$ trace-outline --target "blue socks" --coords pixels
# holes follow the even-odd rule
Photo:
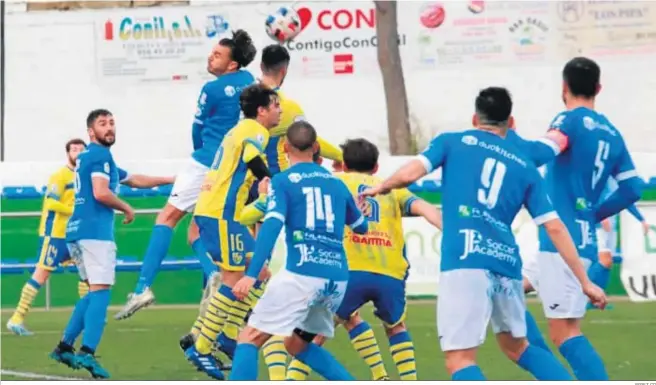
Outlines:
[[[585,336],[581,335],[566,340],[559,348],[560,352],[570,365],[576,378],[580,381],[608,381],[609,379],[603,361]]]
[[[598,262],[596,262],[588,269],[588,275],[591,281],[601,288],[605,290],[608,284],[610,275],[610,269],[606,267]]]
[[[214,264],[212,260],[208,255],[206,250],[200,238],[195,240],[192,244],[192,248],[201,265],[205,279],[208,279],[214,272],[218,272],[218,267]]]
[[[461,369],[457,371],[452,374],[452,381],[485,381],[486,379],[480,368],[476,365],[472,365]]]
[[[257,346],[247,343],[240,343],[235,350],[235,352],[232,363],[232,370],[228,380],[245,381],[253,381],[257,380],[258,370],[258,361],[259,355]]]
[[[543,349],[529,344],[529,345],[517,362],[520,367],[533,375],[538,381],[573,381],[572,377],[567,370],[552,353]]]
[[[109,289],[95,291],[91,292],[84,298],[88,298],[88,306],[84,318],[84,333],[82,343],[81,345],[94,353],[101,339],[106,323],[106,318],[108,307],[110,303],[110,293]]]
[[[87,294],[86,296],[78,300],[72,313],[68,323],[65,329],[62,341],[69,345],[73,346],[75,342],[78,337],[82,332],[84,328],[85,314],[86,314],[89,303],[90,294]]]
[[[525,314],[527,331],[527,338],[530,344],[537,347],[541,348],[550,353],[551,351],[543,337],[534,318],[531,313],[527,310]]]
[[[135,291],[136,294],[141,294],[146,288],[151,286],[163,260],[165,258],[173,236],[173,229],[165,225],[155,225],[153,229],[147,250],[143,262],[138,282]]]
[[[332,381],[355,381],[355,378],[347,372],[345,368],[326,350],[311,342],[303,351],[296,356],[297,359],[308,366],[327,380]]]

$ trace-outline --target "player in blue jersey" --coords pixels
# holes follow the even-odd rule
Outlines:
[[[139,188],[148,188],[160,185],[173,183],[174,177],[153,177],[142,175],[130,175],[115,164],[109,148],[115,143],[115,123],[112,113],[103,109],[97,109],[88,114],[87,123],[90,145],[77,157],[74,186],[75,190],[75,204],[73,213],[67,225],[66,238],[71,256],[75,262],[82,280],[87,281],[90,292],[78,301],[72,314],[61,341],[50,355],[53,359],[75,369],[82,368],[87,369],[94,378],[108,378],[109,374],[96,360],[95,353],[103,333],[110,299],[110,290],[115,281],[116,247],[114,240],[114,209],[126,214],[123,223],[128,224],[134,220],[134,211],[130,205],[116,196],[120,183]],[[79,355],[74,355],[74,343],[84,329],[84,333]]]
[[[554,207],[571,233],[586,269],[594,263],[598,256],[595,228],[597,223],[624,210],[639,199],[642,182],[638,176],[621,134],[606,117],[594,110],[595,99],[600,90],[600,67],[593,61],[582,56],[568,61],[563,70],[563,100],[567,109],[553,120],[545,137],[534,143],[536,150],[547,153],[551,148],[551,156],[556,159],[548,165],[545,177],[547,192],[552,200]],[[551,338],[569,363],[578,379],[587,381],[607,380],[608,376],[601,358],[580,330],[580,321],[585,314],[587,302],[571,272],[562,262],[554,245],[541,228],[539,234],[540,251],[537,287],[549,325]],[[600,201],[602,191],[611,175],[618,183],[618,188],[607,199]]]
[[[115,315],[116,319],[128,318],[138,310],[151,304],[155,299],[150,287],[160,266],[168,251],[175,226],[187,213],[193,211],[198,198],[203,180],[226,133],[238,123],[240,116],[239,97],[243,89],[254,83],[254,76],[243,68],[250,64],[256,55],[256,50],[250,37],[244,30],[234,32],[232,38],[224,38],[214,47],[208,59],[208,72],[218,77],[204,85],[200,95],[192,129],[194,152],[184,169],[178,174],[168,202],[158,215],[144,259],[143,266],[134,293],[130,294],[127,303],[122,310]],[[216,266],[210,260],[200,238],[197,225],[192,220],[188,233],[188,241],[201,262],[206,276],[210,276],[211,287],[217,288],[219,283]]]
[[[476,364],[476,350],[483,343],[487,327],[491,323],[501,348],[508,357],[540,380],[567,380],[571,378],[565,367],[551,354],[528,343],[526,339],[525,308],[521,271],[522,264],[511,228],[512,221],[523,205],[527,207],[536,224],[546,231],[558,247],[565,264],[570,267],[583,290],[593,301],[603,306],[605,294],[588,279],[569,234],[555,212],[544,190],[543,182],[533,163],[523,155],[521,150],[505,139],[511,119],[512,104],[509,93],[505,89],[492,87],[481,91],[476,99],[475,129],[462,132],[438,135],[418,158],[404,166],[380,185],[364,191],[363,197],[388,193],[393,189],[406,186],[439,167],[443,167],[443,235],[440,283],[440,293],[438,297],[438,330],[440,343],[445,355],[447,368],[454,380],[485,380],[484,375]]]
[[[327,351],[311,342],[317,333],[332,338],[334,331],[333,317],[343,298],[349,275],[343,244],[345,225],[349,225],[356,233],[363,234],[368,230],[367,222],[345,184],[325,169],[311,161],[318,148],[316,131],[309,123],[301,121],[292,124],[287,131],[285,145],[292,167],[272,177],[265,220],[258,237],[254,255],[245,277],[238,282],[233,289],[238,298],[246,296],[254,284],[257,276],[271,254],[280,230],[285,226],[288,255],[285,269],[273,277],[262,297],[255,306],[248,324],[239,336],[239,343],[234,356],[231,380],[256,380],[258,371],[258,351],[272,335],[285,336],[285,345],[289,353],[329,380],[353,380],[352,376]]]

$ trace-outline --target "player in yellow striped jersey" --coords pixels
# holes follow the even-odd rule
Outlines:
[[[23,287],[18,306],[6,325],[9,330],[15,334],[23,336],[34,334],[24,327],[24,320],[40,288],[47,280],[52,272],[61,264],[70,261],[70,256],[65,240],[67,222],[73,211],[75,197],[74,193],[75,163],[79,153],[85,150],[87,144],[81,139],[72,139],[66,143],[67,164],[51,175],[48,182],[46,194],[44,198],[39,229],[39,259],[35,270],[31,277]],[[81,280],[78,286],[80,297],[84,296],[88,290],[88,285]]]

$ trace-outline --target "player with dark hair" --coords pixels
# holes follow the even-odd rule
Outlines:
[[[199,198],[194,213],[194,220],[200,231],[200,237],[206,250],[221,270],[221,286],[210,299],[198,338],[193,346],[185,350],[186,357],[200,370],[217,379],[222,379],[221,365],[210,353],[218,335],[222,333],[229,339],[235,341],[250,307],[249,298],[237,299],[231,289],[242,276],[253,249],[254,240],[248,229],[239,223],[239,218],[248,198],[249,192],[256,179],[261,179],[271,176],[263,157],[263,152],[269,139],[269,130],[279,124],[281,111],[278,97],[275,91],[263,85],[252,85],[244,90],[240,97],[240,105],[244,118],[226,136],[217,152],[213,163],[202,184]]]
[[[603,291],[589,280],[567,229],[554,210],[544,189],[542,179],[534,164],[506,136],[512,121],[512,101],[507,89],[491,87],[481,91],[476,98],[474,124],[476,129],[438,135],[420,156],[407,164],[379,185],[363,191],[363,197],[376,196],[410,184],[439,167],[443,167],[443,235],[440,286],[437,314],[440,345],[445,354],[447,369],[454,380],[485,380],[484,375],[476,363],[476,353],[490,321],[501,348],[508,357],[539,380],[567,380],[572,378],[565,368],[551,353],[527,343],[524,295],[522,284],[522,263],[511,227],[512,222],[522,206],[526,207],[536,223],[552,240],[573,277],[573,281],[596,304],[604,306],[606,299]]]
[[[33,334],[24,325],[25,318],[39,290],[46,282],[53,271],[60,265],[70,262],[70,256],[65,241],[66,225],[73,211],[75,197],[74,190],[74,169],[78,155],[86,148],[86,143],[81,139],[76,138],[68,141],[65,146],[67,158],[67,163],[50,176],[44,198],[39,229],[39,260],[32,275],[23,287],[17,308],[6,324],[7,329],[18,336],[28,336]],[[80,298],[84,296],[88,290],[88,285],[81,280],[78,284],[78,291]]]
[[[95,354],[106,324],[106,317],[110,299],[110,291],[115,281],[116,249],[114,238],[114,215],[115,209],[125,214],[123,224],[130,224],[134,219],[134,211],[131,206],[116,195],[120,183],[139,188],[148,188],[174,182],[174,177],[154,177],[143,175],[131,175],[117,166],[110,151],[111,146],[115,143],[116,134],[114,117],[111,112],[105,109],[98,109],[90,112],[87,118],[88,131],[90,144],[77,158],[74,179],[75,203],[72,215],[67,223],[66,234],[67,247],[78,269],[80,279],[87,282],[89,286],[89,292],[77,302],[60,342],[49,357],[74,369],[83,368],[89,371],[94,378],[108,378],[109,374],[97,361]],[[77,339],[84,332],[79,355],[75,355],[74,346]]]
[[[382,322],[390,343],[390,351],[401,381],[417,380],[414,345],[405,325],[406,305],[405,283],[410,269],[406,256],[402,222],[403,216],[421,216],[438,228],[442,227],[440,212],[436,207],[416,197],[406,189],[398,189],[386,195],[366,199],[365,215],[369,223],[369,232],[358,236],[347,229],[344,243],[349,269],[349,282],[344,299],[336,314],[347,330],[354,348],[370,368],[373,380],[389,380],[376,338],[370,325],[360,317],[357,311],[368,302],[373,302],[376,315]],[[375,145],[365,139],[353,139],[345,142],[342,146],[345,172],[335,175],[345,183],[352,195],[356,196],[364,189],[381,183],[382,179],[375,176],[378,166],[379,151]],[[306,380],[310,369],[298,360],[292,360],[286,373],[289,380]],[[314,342],[322,345],[326,338],[321,335]]]
[[[213,49],[208,59],[207,71],[218,78],[204,84],[199,98],[192,128],[193,152],[190,160],[177,177],[168,202],[157,217],[145,256],[139,278],[134,292],[129,295],[127,304],[115,315],[115,319],[126,319],[140,309],[154,303],[155,297],[150,288],[171,243],[174,228],[187,212],[192,211],[197,200],[202,182],[226,133],[238,123],[240,116],[239,100],[242,90],[255,82],[252,74],[244,69],[255,59],[256,49],[248,33],[239,29],[229,38],[222,38]],[[215,291],[219,284],[216,266],[211,263],[199,238],[197,225],[192,220],[188,232],[188,241],[202,265],[209,290]]]
[[[594,234],[597,223],[627,208],[639,199],[642,184],[620,132],[606,117],[594,110],[596,97],[601,89],[599,65],[592,60],[584,57],[578,57],[568,61],[563,70],[562,96],[566,109],[553,120],[545,137],[531,144],[530,152],[541,158],[539,163],[549,163],[545,177],[547,192],[556,210],[574,239],[586,270],[598,260],[598,249]],[[537,273],[532,283],[541,298],[545,314],[548,319],[551,338],[572,368],[578,380],[587,381],[609,380],[602,359],[581,331],[580,322],[584,316],[588,302],[569,268],[563,264],[556,246],[542,228],[539,233],[540,252]],[[618,187],[606,200],[600,198],[610,176],[618,182]],[[591,281],[602,283],[603,277],[598,276],[602,269],[590,269]]]
[[[255,306],[248,324],[240,334],[234,358],[231,380],[256,380],[258,372],[258,351],[272,335],[284,336],[287,351],[329,380],[353,380],[352,376],[327,351],[311,342],[318,333],[332,338],[334,331],[333,316],[342,301],[349,274],[343,246],[344,231],[346,224],[359,234],[367,232],[367,223],[346,186],[326,169],[311,161],[318,148],[316,132],[308,122],[300,121],[292,124],[287,131],[285,144],[292,166],[272,178],[265,220],[259,235],[254,255],[245,277],[236,284],[233,291],[240,298],[245,298],[256,282],[256,278],[270,256],[281,229],[285,225],[288,255],[285,269],[273,277],[262,297]]]

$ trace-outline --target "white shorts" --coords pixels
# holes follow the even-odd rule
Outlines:
[[[66,244],[69,250],[72,258],[76,265],[81,279],[88,281],[89,284],[112,285],[115,283],[116,256],[116,244],[112,241],[90,240],[80,240]]]
[[[539,263],[539,281],[540,287],[538,293],[542,303],[545,315],[548,319],[580,319],[585,315],[588,299],[583,292],[580,284],[569,267],[558,253],[546,252],[540,252],[538,263]],[[583,264],[586,272],[592,263],[589,259],[581,258]]]
[[[539,271],[538,252],[521,254],[522,260],[522,274],[525,279],[529,282],[535,291],[539,291]]]
[[[336,282],[314,277],[307,277],[292,273],[286,270],[282,270],[272,277],[263,295],[257,303],[249,320],[248,325],[268,334],[280,336],[291,336],[297,328],[309,333],[322,335],[329,338],[334,336],[334,314],[341,303],[347,286],[347,281]]]
[[[209,169],[192,158],[190,158],[185,166],[177,175],[168,200],[168,203],[180,210],[186,212],[191,212],[194,208],[199,196],[202,183]]]
[[[482,269],[460,269],[440,273],[439,290],[437,305],[437,324],[438,334],[442,351],[464,350],[481,346],[485,340],[488,324],[491,323],[494,333],[509,332],[516,338],[524,338],[526,334],[525,307],[522,281],[497,275]]]
[[[599,227],[596,231],[598,250],[600,252],[610,252],[612,255],[615,251],[617,246],[617,234],[614,230],[609,232],[604,230],[603,228]]]

